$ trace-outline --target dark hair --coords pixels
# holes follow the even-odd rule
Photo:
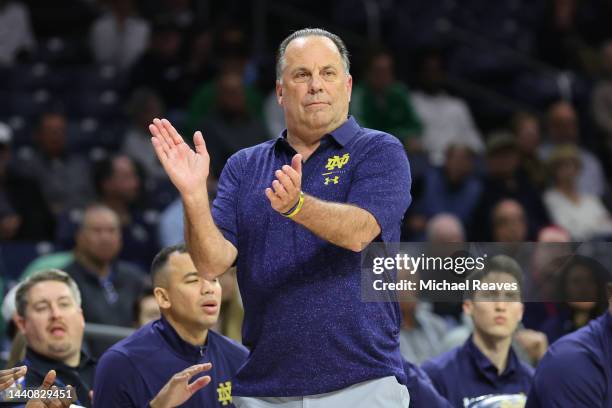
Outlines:
[[[518,285],[518,289],[522,294],[523,280],[523,272],[521,267],[518,262],[509,256],[501,254],[492,257],[487,260],[483,269],[474,271],[468,278],[468,281],[482,280],[492,273],[504,273],[513,277],[516,281]],[[466,297],[469,299],[473,299],[477,290],[469,290]]]
[[[600,315],[608,306],[608,301],[606,283],[610,281],[610,273],[601,263],[594,259],[583,255],[570,255],[557,260],[558,264],[561,268],[558,278],[557,285],[557,294],[560,300],[565,304],[572,301],[592,301],[596,302],[595,311],[594,315]],[[569,295],[567,289],[567,280],[570,274],[577,267],[583,267],[591,272],[591,276],[597,288],[597,299],[569,299]]]
[[[147,284],[141,291],[139,295],[134,302],[133,309],[134,323],[138,323],[139,316],[141,311],[141,304],[142,300],[150,296],[155,296],[152,285]]]
[[[102,197],[104,192],[103,190],[103,186],[105,182],[113,177],[114,171],[114,163],[119,158],[126,157],[131,161],[137,175],[144,184],[144,171],[142,167],[134,158],[126,154],[121,153],[108,156],[94,162],[92,169],[92,176],[95,190],[98,197]]]
[[[346,74],[350,73],[350,65],[348,49],[342,39],[338,36],[326,30],[318,28],[305,28],[294,32],[288,36],[281,42],[277,51],[276,68],[276,79],[281,80],[285,54],[287,46],[294,40],[300,38],[312,36],[318,36],[325,37],[331,40],[336,46],[343,62]]]
[[[184,243],[180,243],[182,244],[178,244],[166,247],[159,251],[154,258],[151,265],[151,276],[152,280],[156,285],[156,277],[163,269],[166,265],[171,254],[175,252],[182,253],[188,253],[188,249]]]

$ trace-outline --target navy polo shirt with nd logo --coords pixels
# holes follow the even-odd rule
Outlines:
[[[496,366],[476,347],[471,336],[463,345],[425,362],[422,367],[429,377],[439,394],[450,402],[452,406],[459,408],[488,408],[523,407],[532,382],[534,369],[519,360],[511,347],[509,351],[506,369],[499,375]]]
[[[247,362],[235,378],[233,395],[286,397],[318,394],[338,390],[360,382],[395,375],[401,383],[405,382],[399,343],[400,312],[397,303],[361,302],[360,279],[360,254],[334,245],[316,236],[304,227],[273,211],[265,192],[275,179],[274,172],[290,162],[296,153],[283,136],[238,152],[228,160],[219,181],[217,197],[213,205],[213,216],[222,233],[238,250],[237,266],[239,287],[244,304],[243,342],[251,351]],[[320,145],[303,165],[302,189],[305,193],[326,201],[352,204],[370,212],[381,226],[381,239],[387,242],[399,242],[401,220],[411,200],[409,163],[402,145],[395,137],[383,132],[361,128],[351,116],[342,126],[322,138]]]

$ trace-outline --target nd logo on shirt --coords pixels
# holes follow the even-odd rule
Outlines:
[[[524,408],[526,404],[526,398],[525,394],[502,394],[498,395],[487,395],[474,398],[464,398],[464,407],[469,408]]]
[[[219,384],[217,388],[218,398],[219,403],[223,406],[227,406],[228,405],[232,402],[231,389],[231,381],[226,381],[224,382]]]
[[[343,166],[347,164],[350,159],[350,154],[346,152],[343,156],[335,155],[329,158],[325,167],[328,171],[328,172],[321,174],[325,177],[323,185],[333,185],[338,184],[340,180],[340,176],[344,171],[335,169],[342,169]]]

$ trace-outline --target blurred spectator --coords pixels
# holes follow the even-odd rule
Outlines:
[[[430,219],[427,225],[427,241],[433,243],[460,243],[465,242],[465,236],[464,229],[458,217],[454,215],[442,213],[436,215]]]
[[[126,132],[121,149],[121,152],[133,158],[143,169],[148,179],[167,179],[166,174],[156,156],[151,144],[151,138],[148,127],[154,118],[162,118],[165,110],[163,102],[154,90],[147,88],[138,88],[132,94],[128,103],[127,109],[131,120],[130,128]]]
[[[184,234],[184,218],[182,202],[180,197],[178,197],[165,208],[160,215],[158,229],[158,240],[161,247],[164,247],[179,244],[185,241]],[[217,180],[209,174],[207,181],[207,189],[209,196],[211,204],[215,197],[217,190]]]
[[[355,116],[361,126],[380,130],[391,134],[401,140],[406,147],[413,151],[422,133],[422,125],[413,108],[408,88],[403,84],[395,79],[393,55],[384,50],[377,50],[368,57],[365,69],[364,81],[356,84],[353,88],[350,107],[351,114]]]
[[[51,240],[54,232],[54,219],[44,199],[39,185],[36,180],[25,175],[20,174],[15,167],[11,165],[11,153],[12,130],[5,124],[0,122],[0,240]]]
[[[426,241],[435,244],[446,244],[461,243],[465,242],[465,233],[464,228],[459,219],[455,215],[442,213],[432,217],[428,222],[426,228]],[[461,303],[448,300],[444,302],[435,302],[433,305],[433,311],[438,315],[448,317],[449,322],[449,326],[456,324],[461,314]],[[452,245],[447,248],[452,249]],[[439,246],[444,249],[443,245]]]
[[[160,318],[160,311],[151,286],[147,286],[143,291],[140,297],[136,301],[134,307],[134,314],[135,318],[134,327],[139,328],[150,322]]]
[[[587,51],[587,44],[581,34],[583,27],[579,27],[579,16],[577,10],[582,2],[578,2],[575,0],[552,0],[548,2],[548,10],[544,20],[540,26],[540,31],[538,35],[538,45],[540,57],[545,61],[557,67],[565,69],[581,69],[585,68],[585,58]]]
[[[133,88],[144,87],[155,89],[170,109],[184,108],[186,102],[192,94],[195,84],[190,79],[186,71],[184,58],[181,54],[184,39],[183,34],[177,26],[164,20],[154,25],[150,45],[142,57],[138,59],[131,72],[130,83]]]
[[[200,127],[206,140],[206,146],[211,158],[211,173],[218,178],[224,165],[231,155],[243,148],[255,145],[268,139],[266,129],[257,116],[250,112],[247,101],[247,90],[240,75],[233,72],[223,72],[216,81],[215,101],[211,110],[201,123]]]
[[[517,112],[514,116],[512,122],[512,130],[516,139],[518,149],[520,153],[522,170],[530,180],[532,184],[540,189],[544,188],[547,182],[546,173],[546,167],[540,158],[538,150],[541,142],[540,125],[538,117],[528,112]]]
[[[161,247],[164,247],[178,244],[185,241],[184,234],[184,219],[182,201],[179,197],[166,207],[160,215],[158,234],[159,243]]]
[[[473,151],[479,153],[483,151],[483,143],[479,132],[475,125],[468,107],[464,101],[447,93],[444,89],[446,77],[442,56],[434,52],[426,55],[420,63],[419,70],[419,90],[412,93],[412,101],[417,113],[423,124],[424,128],[422,141],[425,151],[429,153],[431,163],[435,165],[442,165],[445,153],[450,144],[459,144],[471,147]]]
[[[90,35],[91,49],[96,62],[115,65],[122,69],[128,69],[143,54],[147,47],[150,35],[150,28],[148,22],[136,16],[133,0],[105,0],[110,10],[97,19],[93,24]]]
[[[431,305],[418,299],[418,290],[404,291],[399,293],[399,303],[402,320],[400,334],[400,351],[403,358],[412,363],[419,365],[426,360],[436,356],[441,353],[441,341],[447,330],[446,324],[443,318],[435,314],[431,309]],[[417,282],[419,281],[419,273],[411,274],[408,270],[402,269],[398,271],[397,278],[398,282],[406,280]]]
[[[219,30],[213,48],[216,58],[215,63],[218,73],[216,78],[205,83],[195,90],[189,104],[185,134],[190,138],[196,130],[200,130],[201,120],[214,112],[218,99],[223,96],[219,95],[222,91],[219,86],[220,79],[230,75],[238,75],[241,79],[243,97],[227,96],[226,99],[237,98],[244,98],[244,104],[249,116],[259,119],[263,118],[263,97],[255,85],[257,77],[257,71],[254,63],[250,58],[247,37],[243,29],[235,23],[228,23]]]
[[[122,246],[119,217],[112,209],[100,204],[95,204],[90,206],[85,210],[82,222],[76,236],[75,261],[65,269],[77,283],[83,295],[83,312],[87,322],[107,324],[128,327],[132,327],[135,320],[134,311],[134,304],[141,294],[145,283],[145,273],[135,265],[116,260]],[[91,351],[94,356],[98,357],[113,343],[103,339],[97,339],[90,342]]]
[[[82,349],[82,345],[85,321],[81,307],[81,296],[78,285],[64,272],[57,270],[49,270],[36,273],[20,285],[16,295],[17,318],[16,322],[19,329],[26,337],[27,347],[26,356],[23,362],[28,368],[23,387],[39,387],[49,370],[55,370],[57,374],[55,385],[62,388],[69,384],[75,388],[78,398],[77,405],[91,407],[89,393],[93,387],[95,370],[95,362]]]
[[[265,99],[263,107],[263,111],[266,124],[268,131],[269,138],[273,139],[277,138],[286,127],[283,108],[279,105],[275,89],[268,94],[268,95]]]
[[[60,111],[49,111],[41,114],[35,134],[37,145],[33,152],[27,151],[19,156],[22,161],[19,165],[20,171],[36,180],[40,186],[47,204],[55,215],[73,208],[81,207],[91,200],[93,193],[90,176],[90,164],[85,158],[67,151],[66,117]]]
[[[548,143],[540,147],[540,155],[544,160],[548,159],[553,149],[557,146],[567,144],[572,144],[579,150],[580,158],[582,164],[578,177],[577,184],[579,192],[589,193],[601,197],[605,189],[605,182],[604,175],[600,161],[594,154],[580,146],[580,131],[577,113],[574,108],[570,103],[564,101],[560,101],[555,103],[549,108],[547,117],[548,131]]]
[[[0,0],[0,66],[5,65],[11,65],[17,60],[20,53],[33,51],[36,45],[35,39],[32,31],[29,13],[27,7],[19,2],[8,0]]]
[[[226,336],[238,342],[242,341],[241,335],[244,312],[238,289],[238,285],[235,268],[231,268],[218,278],[221,284],[222,292],[221,307],[220,314],[214,329]]]
[[[548,215],[541,199],[539,191],[521,171],[520,166],[520,158],[515,139],[512,135],[502,132],[492,135],[487,142],[487,172],[484,180],[483,192],[473,215],[488,220],[492,219],[493,207],[497,205],[500,200],[507,198],[515,200],[522,206],[527,223],[527,239],[534,239],[539,229],[548,224]],[[493,239],[493,232],[488,224],[470,226],[469,231],[473,239],[479,241],[488,241]]]
[[[158,215],[156,211],[140,208],[143,180],[134,162],[130,157],[123,155],[117,155],[103,159],[94,165],[94,181],[99,201],[113,209],[120,218],[123,248],[118,258],[140,265],[142,269],[146,270],[158,249],[156,233]]]
[[[542,324],[541,329],[547,336],[550,345],[561,337],[585,326],[592,320],[600,316],[606,309],[608,305],[607,301],[606,284],[608,280],[608,273],[604,267],[594,259],[579,255],[572,255],[555,262],[556,266],[562,268],[557,279],[558,299],[562,301],[558,306],[559,314],[548,319]]]
[[[517,262],[505,255],[498,255],[488,260],[486,268],[473,274],[468,280],[473,281],[516,284],[518,290],[499,291],[494,294],[485,290],[469,290],[463,305],[465,313],[471,317],[474,325],[473,333],[464,344],[425,363],[422,367],[430,377],[437,391],[456,407],[467,406],[474,406],[477,401],[480,406],[506,406],[523,406],[531,384],[533,369],[519,360],[512,346],[513,335],[522,318],[523,305],[521,301],[522,279],[522,271]]]
[[[552,181],[552,187],[544,194],[544,201],[554,222],[567,230],[575,241],[583,241],[602,236],[612,236],[612,217],[601,201],[596,195],[578,191],[578,179],[582,164],[581,156],[577,148],[573,145],[559,146],[553,150],[549,159]]]
[[[552,345],[538,366],[531,391],[528,397],[526,408],[565,407],[599,407],[610,406],[611,398],[610,389],[611,375],[608,368],[612,365],[612,356],[609,351],[612,340],[612,298],[608,298],[608,310],[599,318],[592,320],[590,324],[571,334],[560,339]],[[612,291],[612,284],[608,281],[608,289]]]
[[[596,125],[604,137],[605,144],[608,155],[612,152],[612,40],[608,40],[601,45],[600,56],[600,75],[592,91],[591,110]]]
[[[492,237],[495,242],[517,243],[526,241],[527,237],[527,227],[526,216],[523,208],[520,203],[515,200],[509,199],[503,199],[494,206],[491,213],[492,233]]]
[[[421,199],[415,202],[413,210],[423,214],[428,218],[441,213],[449,213],[458,217],[464,225],[471,225],[471,218],[482,192],[482,182],[476,175],[474,171],[475,154],[469,147],[460,145],[450,144],[447,150],[445,162],[442,168],[435,168],[425,174],[424,189]]]

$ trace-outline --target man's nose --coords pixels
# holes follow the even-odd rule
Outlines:
[[[314,94],[320,92],[323,88],[322,83],[323,85],[323,81],[321,77],[318,73],[313,73],[311,77],[310,84],[310,93]]]

